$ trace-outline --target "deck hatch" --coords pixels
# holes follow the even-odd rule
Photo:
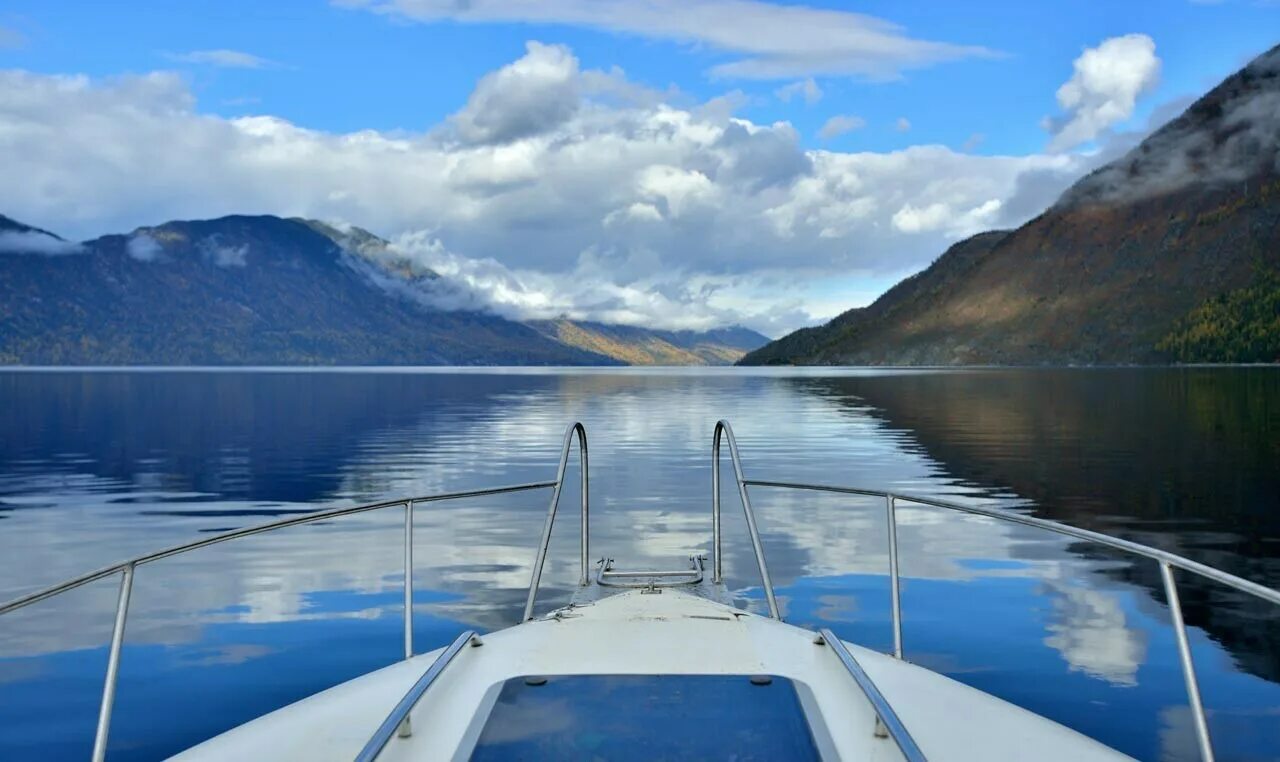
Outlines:
[[[816,760],[820,758],[793,681],[776,675],[766,682],[749,675],[571,675],[546,677],[545,683],[531,685],[524,675],[505,682],[480,734],[470,759],[477,761],[539,759],[682,760],[728,759],[745,760]]]

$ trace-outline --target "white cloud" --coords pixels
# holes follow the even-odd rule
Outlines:
[[[1137,672],[1146,661],[1147,644],[1144,631],[1129,626],[1125,610],[1115,594],[1052,580],[1047,583],[1058,594],[1052,597],[1052,620],[1046,628],[1050,634],[1043,640],[1046,645],[1060,652],[1072,671],[1079,671],[1118,686],[1137,686]]]
[[[771,3],[760,0],[649,0],[641,3],[624,0],[485,0],[481,2],[459,2],[455,0],[334,0],[334,4],[425,22],[560,24],[598,29],[684,43],[695,43],[742,57],[713,67],[713,75],[752,79],[786,79],[816,75],[849,75],[882,78],[897,76],[901,71],[953,60],[998,55],[983,47],[925,40],[911,37],[899,26],[879,18],[852,12]]]
[[[1148,35],[1130,34],[1105,40],[1099,46],[1086,49],[1074,62],[1074,74],[1057,92],[1057,102],[1065,113],[1060,117],[1047,119],[1045,125],[1053,134],[1049,150],[1064,151],[1092,140],[1108,128],[1131,117],[1138,97],[1154,87],[1159,77],[1160,61],[1155,52],[1155,43]]]
[[[217,235],[199,241],[198,247],[202,255],[215,266],[225,268],[244,268],[247,264],[247,258],[249,251],[249,246],[245,244],[234,246],[223,244]]]
[[[422,230],[398,236],[390,245],[388,255],[401,258],[442,275],[442,279],[420,282],[411,293],[396,285],[396,292],[441,309],[485,309],[514,319],[544,319],[562,316],[613,323],[654,325],[656,321],[669,328],[705,329],[741,320],[734,291],[748,292],[763,285],[761,278],[750,276],[716,277],[677,269],[667,272],[657,271],[624,284],[618,283],[608,261],[586,253],[569,272],[551,273],[511,268],[496,260],[465,257],[449,251],[431,230]],[[764,310],[756,315],[756,325],[776,331],[805,317],[792,312]],[[653,221],[658,212],[652,205],[636,204],[623,212],[634,219]]]
[[[1107,165],[1071,189],[1061,200],[1062,204],[1113,203],[1174,192],[1193,183],[1204,185],[1228,185],[1280,169],[1280,94],[1266,87],[1280,71],[1280,48],[1274,48],[1250,62],[1245,72],[1228,80],[1231,85],[1216,89],[1212,98],[1198,107],[1188,120],[1171,119],[1191,103],[1191,98],[1175,99],[1154,110],[1144,130],[1104,135],[1098,151],[1085,159],[1095,166]],[[1208,130],[1204,116],[1210,112],[1219,127]],[[1141,140],[1143,149],[1135,148]]]
[[[457,116],[424,133],[362,131],[341,134],[312,130],[270,115],[228,119],[200,113],[183,78],[168,72],[103,80],[0,70],[0,165],[24,183],[0,185],[0,210],[18,219],[56,220],[59,232],[81,238],[178,220],[249,212],[346,220],[393,239],[427,229],[460,277],[472,278],[464,298],[514,314],[552,309],[586,317],[698,328],[739,321],[773,334],[830,315],[829,294],[820,314],[804,311],[831,276],[885,278],[924,265],[1018,190],[1020,178],[1042,171],[1071,172],[1077,159],[1071,155],[973,156],[939,146],[917,146],[889,153],[806,151],[790,123],[759,124],[732,116],[733,97],[678,107],[615,72],[581,71],[566,48],[531,44],[525,57],[486,79]],[[557,118],[541,122],[528,114],[538,106],[512,83],[528,75],[552,105]],[[912,221],[904,209],[927,210],[941,203],[947,212]],[[155,256],[157,249],[137,235],[129,244],[138,254]]]
[[[864,127],[866,123],[862,117],[851,115],[837,115],[828,119],[818,131],[818,135],[825,141],[847,133]]]
[[[811,105],[820,101],[824,94],[813,78],[807,78],[790,84],[776,90],[775,95],[784,102],[789,102],[796,97],[802,97],[805,103]]]
[[[892,221],[895,228],[906,233],[914,233],[941,229],[952,216],[952,211],[948,204],[937,202],[919,209],[908,202],[893,215]]]
[[[247,52],[227,49],[210,49],[171,54],[166,55],[172,60],[185,63],[214,66],[224,68],[233,68],[256,69],[273,67],[280,65],[275,62]]]
[[[64,240],[36,231],[10,231],[0,231],[0,254],[34,254],[50,256],[54,256],[79,253],[83,251],[81,244]]]
[[[129,237],[126,243],[126,252],[133,259],[143,262],[154,262],[163,254],[163,247],[157,240],[147,233],[138,232]]]
[[[910,121],[904,117],[899,117],[895,123],[895,129],[900,132],[905,132],[910,130],[912,126]]]
[[[453,124],[459,136],[468,143],[502,143],[543,133],[562,124],[574,115],[580,104],[578,61],[566,47],[559,45],[546,45],[532,41],[527,43],[525,56],[481,79],[464,108],[453,117]]]

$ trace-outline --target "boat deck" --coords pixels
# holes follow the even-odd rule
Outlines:
[[[548,691],[543,713],[533,710],[537,688],[578,675],[735,675],[762,695],[793,685],[816,753],[822,759],[899,760],[905,757],[892,738],[877,729],[877,712],[840,660],[836,649],[808,631],[670,588],[656,594],[634,589],[482,637],[481,645],[463,647],[409,713],[412,735],[391,737],[378,760],[470,759],[502,692],[514,679],[527,687],[522,722],[504,724],[499,743],[508,743],[506,758],[521,758],[514,750],[565,749],[547,744],[609,742],[566,726],[577,714],[559,691]],[[1113,760],[1127,757],[1074,731],[930,671],[847,643],[846,647],[893,708],[925,757],[954,760],[1024,760],[1032,747],[1038,760]],[[177,758],[188,761],[256,758],[354,760],[404,695],[442,652],[438,650],[366,675],[296,703],[194,747]],[[651,748],[634,739],[599,758],[647,759],[682,728],[647,716],[653,705],[643,702],[610,707],[627,720],[630,734],[640,727],[651,739]],[[702,731],[733,744],[735,729],[712,721]],[[778,758],[762,743],[755,753],[741,758]],[[769,686],[751,686],[751,676],[774,676]],[[776,700],[779,711],[788,712],[785,700]],[[796,728],[780,717],[776,727]],[[805,739],[774,739],[784,744]]]

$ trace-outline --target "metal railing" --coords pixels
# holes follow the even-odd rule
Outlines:
[[[138,567],[181,554],[240,538],[341,517],[401,506],[405,508],[404,571],[404,653],[406,659],[413,657],[413,516],[415,506],[419,504],[498,495],[549,488],[554,489],[550,514],[547,521],[545,534],[549,534],[565,473],[570,445],[575,432],[579,435],[582,476],[582,503],[583,527],[581,555],[584,581],[587,573],[587,456],[585,430],[581,423],[573,423],[567,429],[556,479],[514,485],[404,498],[363,505],[322,510],[259,525],[235,530],[139,556],[110,565],[15,599],[0,605],[0,616],[119,573],[121,579],[92,754],[93,762],[101,762],[105,757],[134,576]],[[532,605],[545,555],[547,537],[544,538],[535,567],[527,605]]]
[[[746,487],[748,483],[744,477],[739,452],[732,429],[727,421],[721,420],[715,424],[713,436],[712,459],[713,547],[713,581],[718,584],[723,581],[720,480],[720,446],[722,434],[727,439],[736,480],[750,538],[757,561],[770,615],[773,619],[781,619],[757,526]]]
[[[927,497],[841,486],[745,478],[735,435],[726,420],[717,423],[713,433],[712,506],[713,579],[716,584],[723,581],[721,514],[720,447],[722,438],[728,442],[736,482],[771,617],[781,619],[747,487],[775,488],[884,498],[888,530],[889,560],[894,656],[902,659],[903,649],[896,511],[898,501],[976,515],[1055,532],[1158,562],[1177,640],[1181,664],[1202,758],[1213,761],[1213,751],[1193,663],[1173,570],[1182,569],[1280,606],[1280,592],[1172,553],[1084,529],[999,508],[954,503]],[[104,760],[134,577],[139,566],[231,540],[325,520],[398,506],[405,508],[404,575],[404,658],[413,657],[413,522],[415,505],[552,488],[553,492],[534,564],[522,621],[531,620],[573,442],[578,440],[581,477],[580,585],[589,585],[589,512],[588,451],[585,427],[575,422],[566,429],[555,479],[482,489],[435,494],[319,511],[232,531],[135,557],[79,576],[0,605],[0,616],[119,573],[121,580],[94,743],[92,760]],[[449,662],[438,662],[440,670]]]
[[[1176,637],[1182,671],[1196,730],[1197,741],[1202,759],[1212,762],[1214,755],[1208,726],[1198,684],[1173,570],[1180,569],[1280,606],[1280,591],[1264,586],[1170,552],[1084,529],[999,508],[956,503],[921,496],[891,493],[887,491],[829,485],[744,478],[736,441],[727,422],[721,421],[716,424],[713,446],[713,509],[715,513],[715,576],[720,579],[719,486],[719,446],[721,429],[727,434],[739,490],[751,529],[771,614],[777,616],[772,586],[760,550],[747,488],[758,487],[820,492],[884,498],[888,532],[892,624],[895,656],[902,659],[903,647],[896,513],[897,503],[902,502],[976,515],[1045,530],[1112,548],[1128,554],[1153,560],[1158,563]]]
[[[543,568],[548,550],[555,518],[557,511],[572,442],[576,434],[579,445],[579,457],[581,485],[580,575],[579,584],[585,587],[589,582],[589,499],[588,448],[585,427],[578,421],[568,427],[565,434],[553,493],[536,555],[522,620],[529,621],[533,618],[533,611]]]
[[[452,644],[441,652],[426,671],[414,683],[381,724],[356,757],[354,762],[374,762],[393,736],[407,737],[411,735],[410,722],[410,712],[425,693],[444,670],[467,644],[479,645],[480,642],[474,631],[468,630],[457,637]]]
[[[876,714],[877,720],[899,748],[907,762],[925,762],[926,758],[893,708],[861,665],[840,639],[828,628],[822,628],[817,643],[829,646],[862,691]]]

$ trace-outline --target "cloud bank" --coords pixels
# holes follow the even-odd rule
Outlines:
[[[37,231],[13,231],[0,231],[0,254],[30,254],[52,256],[81,253],[84,249],[81,244],[64,240]]]
[[[523,57],[483,78],[457,113],[426,132],[323,132],[268,115],[226,119],[200,112],[184,79],[169,72],[101,79],[0,71],[0,161],[22,184],[0,184],[0,211],[81,238],[163,222],[249,212],[345,221],[432,252],[434,268],[462,284],[441,298],[517,316],[559,314],[681,328],[705,328],[737,321],[774,335],[831,315],[806,311],[805,304],[841,305],[829,291],[832,278],[894,278],[925,265],[957,238],[1006,220],[1007,201],[1037,172],[1071,177],[1082,162],[1076,155],[977,156],[930,144],[883,153],[806,150],[789,123],[758,124],[734,115],[732,98],[680,105],[614,71],[583,70],[569,48],[530,42]],[[129,253],[144,259],[160,252],[135,235]]]

